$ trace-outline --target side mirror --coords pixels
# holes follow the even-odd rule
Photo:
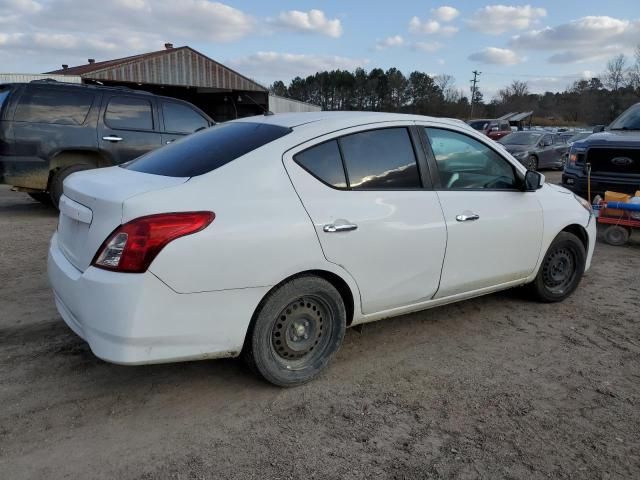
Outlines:
[[[524,177],[523,188],[524,191],[534,191],[541,188],[544,184],[545,180],[543,175],[538,172],[531,170],[527,170]]]
[[[597,133],[602,132],[605,130],[605,126],[603,125],[595,125],[593,129],[593,133]]]

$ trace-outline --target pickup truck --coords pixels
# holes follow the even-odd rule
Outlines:
[[[582,140],[576,141],[571,147],[562,177],[562,185],[591,202],[596,195],[603,196],[605,191],[613,191],[623,193],[633,194],[640,189],[640,102],[629,108],[607,127],[596,127],[593,134]],[[587,198],[589,194],[589,176],[591,198]]]

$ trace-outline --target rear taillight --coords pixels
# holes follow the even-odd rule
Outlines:
[[[214,212],[180,212],[151,215],[137,218],[117,228],[107,239],[98,251],[91,264],[99,268],[121,272],[136,273],[141,273],[146,271],[153,260],[166,245],[175,239],[201,231],[205,228],[214,220],[215,216]]]

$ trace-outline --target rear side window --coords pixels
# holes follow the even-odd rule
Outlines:
[[[314,176],[323,182],[335,188],[346,188],[347,186],[344,170],[337,140],[332,140],[313,147],[294,156],[294,160],[301,166]]]
[[[23,122],[74,125],[79,125],[83,124],[88,114],[94,99],[94,93],[79,91],[79,89],[69,90],[36,88],[32,87],[26,89],[21,97],[14,116],[14,121]]]
[[[114,129],[137,130],[153,130],[153,124],[152,105],[149,100],[139,98],[122,96],[110,98],[105,114],[105,123],[110,127]]]
[[[6,88],[3,89],[0,85],[0,109],[1,111],[2,107],[10,92],[10,89]]]
[[[170,102],[163,102],[162,105],[164,119],[165,131],[170,132],[189,134],[209,126],[208,121],[201,115],[187,105]]]
[[[290,129],[285,127],[260,123],[238,122],[217,125],[150,152],[131,162],[122,165],[122,167],[139,172],[174,177],[189,177],[201,175],[216,169],[289,133]]]
[[[387,128],[351,134],[340,139],[340,145],[351,189],[388,189],[393,190],[421,188],[421,182],[415,155],[409,133],[406,128]]]

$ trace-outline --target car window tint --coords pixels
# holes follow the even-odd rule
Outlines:
[[[483,143],[469,136],[448,130],[433,128],[425,128],[436,160],[441,186],[447,189],[515,189],[518,185],[513,166],[493,150]]]
[[[165,131],[170,132],[183,133],[188,134],[209,126],[208,121],[201,115],[189,106],[172,102],[162,102]]]
[[[297,154],[294,157],[295,162],[297,163],[314,176],[323,182],[336,188],[346,188],[347,184],[341,157],[337,141],[333,140],[315,146]]]
[[[57,89],[48,89],[31,87],[26,89],[19,101],[14,117],[14,121],[24,122],[75,125],[80,125],[84,123],[94,99],[94,94],[90,92],[85,92],[78,89],[71,90]]]
[[[240,122],[220,124],[188,136],[161,148],[150,152],[131,162],[126,163],[120,166],[128,169],[145,173],[176,177],[189,177],[201,175],[216,169],[289,133],[291,129],[280,126],[260,123]]]
[[[153,130],[153,125],[152,106],[149,100],[132,97],[113,97],[109,102],[105,114],[105,123],[110,127],[116,129],[141,130]]]
[[[387,128],[351,134],[340,138],[340,144],[347,172],[350,189],[402,189],[421,188],[421,183],[415,155],[409,133],[406,128]]]
[[[1,110],[3,105],[11,90],[7,88],[5,89],[2,88],[2,86],[0,86],[0,110]]]

